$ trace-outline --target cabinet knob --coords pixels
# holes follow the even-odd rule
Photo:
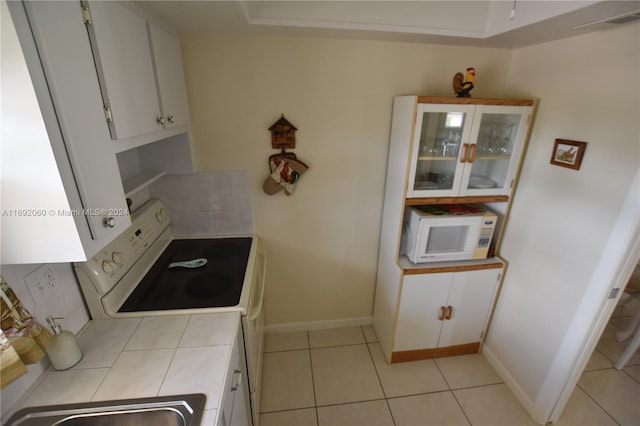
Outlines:
[[[103,219],[103,223],[104,227],[112,228],[115,227],[116,223],[116,221],[114,217],[106,217]]]
[[[167,119],[170,124],[174,124],[175,123],[174,119],[174,115],[169,115],[168,114]]]
[[[163,125],[165,124],[165,120],[164,117],[160,116],[158,116],[157,119],[156,118],[158,124]]]

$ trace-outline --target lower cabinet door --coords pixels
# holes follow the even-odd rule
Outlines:
[[[396,325],[395,339],[393,348],[394,352],[433,348],[437,347],[442,324],[440,319],[442,308],[446,307],[451,280],[451,273],[441,273],[437,274],[411,275],[404,276],[399,309]]]
[[[488,269],[453,273],[447,306],[448,311],[445,319],[442,323],[442,328],[438,344],[439,347],[445,347],[480,342],[482,338],[481,334],[484,329],[493,298],[501,269]]]
[[[501,269],[486,269],[472,271],[440,273],[404,276],[397,318],[393,351],[398,352],[425,349],[442,348],[480,342],[494,295]]]

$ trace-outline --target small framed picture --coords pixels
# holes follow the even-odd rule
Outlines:
[[[583,158],[587,143],[561,139],[556,139],[554,145],[550,163],[555,165],[572,169],[579,170]]]

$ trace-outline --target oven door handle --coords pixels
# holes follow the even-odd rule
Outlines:
[[[266,250],[264,250],[258,254],[259,259],[262,258],[260,268],[261,272],[260,283],[261,286],[259,303],[255,311],[249,313],[248,318],[249,321],[253,321],[261,314],[264,297],[265,284],[266,280],[266,265],[267,259]]]

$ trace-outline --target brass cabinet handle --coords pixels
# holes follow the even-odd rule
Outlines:
[[[445,318],[446,320],[450,320],[452,316],[453,309],[452,306],[449,305],[447,308],[447,310]]]
[[[475,144],[471,144],[471,150],[470,154],[469,163],[473,163],[475,161],[477,149],[477,145]]]
[[[460,160],[461,163],[465,163],[467,160],[468,152],[469,148],[469,144],[468,143],[464,143],[463,146],[464,150]]]
[[[445,314],[446,308],[443,306],[441,306],[440,310],[440,314],[438,319],[442,321],[443,320],[445,319]]]

